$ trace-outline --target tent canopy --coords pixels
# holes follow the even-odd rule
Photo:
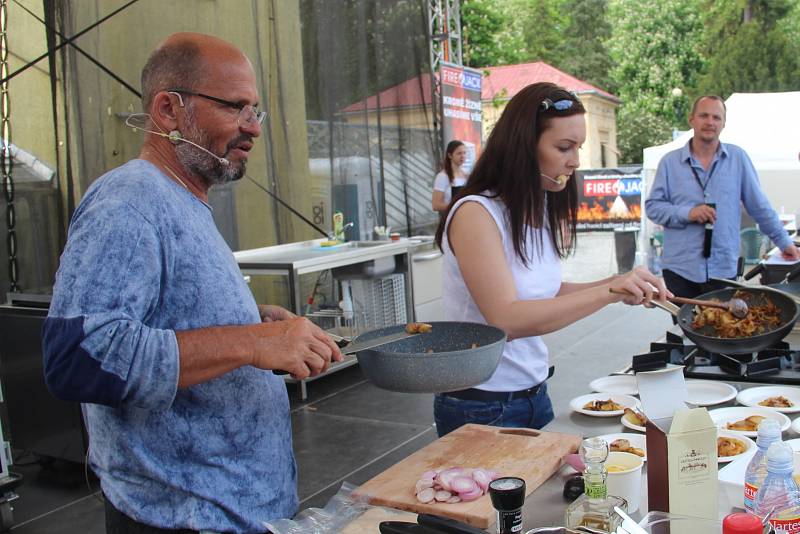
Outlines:
[[[727,112],[726,126],[721,134],[721,141],[738,145],[748,153],[758,171],[800,170],[800,91],[779,93],[734,93],[726,100]],[[643,155],[643,167],[647,170],[655,170],[663,155],[686,144],[694,133],[690,130],[669,143],[645,148]]]
[[[789,213],[800,214],[800,91],[779,93],[734,93],[726,100],[727,114],[726,125],[721,134],[721,141],[738,145],[748,153],[758,173],[762,188],[774,208]],[[684,146],[694,133],[689,129],[670,143],[643,149],[643,172],[647,192],[651,186],[659,162],[666,153]]]

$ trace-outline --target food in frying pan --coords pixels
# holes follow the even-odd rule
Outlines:
[[[743,441],[734,438],[726,437],[718,437],[717,442],[718,457],[727,457],[739,455],[746,451],[747,447]]]
[[[623,410],[623,406],[615,402],[611,398],[606,400],[594,400],[587,403],[583,406],[583,410],[596,411],[616,411]]]
[[[761,406],[776,408],[790,408],[794,406],[794,403],[785,397],[784,396],[768,397],[757,404]]]
[[[635,411],[629,408],[625,408],[623,418],[625,418],[631,423],[637,426],[645,427],[648,419],[644,414]]]
[[[621,452],[626,452],[634,454],[641,457],[645,457],[645,451],[639,448],[632,447],[630,443],[627,439],[616,439],[609,444],[610,451]]]
[[[754,415],[746,418],[742,420],[726,424],[726,428],[730,430],[741,431],[757,431],[759,423],[766,418],[762,416]]]
[[[708,326],[712,327],[716,335],[721,338],[742,338],[760,334],[773,330],[781,326],[780,309],[768,297],[764,297],[763,302],[758,305],[752,304],[752,294],[745,291],[736,291],[731,298],[738,298],[746,301],[748,305],[748,315],[742,319],[738,319],[729,312],[718,308],[711,308],[695,307],[695,315],[691,325],[693,329],[699,329]]]
[[[410,323],[406,325],[406,332],[410,334],[425,333],[432,331],[432,325],[425,323]]]

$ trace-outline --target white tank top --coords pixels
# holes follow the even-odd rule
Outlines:
[[[458,200],[449,213],[442,242],[444,259],[443,268],[444,311],[446,320],[487,323],[467,288],[457,261],[449,245],[447,231],[452,216],[464,202],[477,202],[487,210],[494,220],[501,234],[505,259],[510,268],[519,300],[530,300],[551,298],[557,294],[561,285],[561,270],[560,261],[546,228],[537,230],[529,227],[526,238],[526,249],[530,259],[527,267],[520,261],[515,252],[505,204],[499,199],[475,195],[471,195]],[[539,384],[547,378],[548,368],[548,350],[540,336],[514,339],[506,343],[499,365],[490,379],[475,387],[482,390],[508,392],[522,390]],[[541,252],[537,247],[534,237],[537,232],[541,234]]]

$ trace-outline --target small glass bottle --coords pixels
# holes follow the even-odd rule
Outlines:
[[[621,523],[619,516],[614,513],[615,505],[627,512],[627,504],[624,498],[607,495],[607,472],[605,464],[609,451],[607,442],[600,438],[589,438],[582,441],[579,453],[585,466],[583,475],[584,481],[584,493],[568,506],[565,513],[565,527],[570,528],[581,526],[594,528],[607,532],[614,532]]]

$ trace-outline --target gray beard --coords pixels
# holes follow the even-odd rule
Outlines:
[[[246,161],[237,166],[232,163],[226,165],[222,164],[217,158],[189,143],[179,142],[175,149],[177,158],[183,167],[188,171],[200,177],[207,187],[224,184],[241,179],[246,169]],[[208,136],[197,128],[193,115],[189,107],[187,107],[187,123],[183,137],[205,148],[210,146]]]

